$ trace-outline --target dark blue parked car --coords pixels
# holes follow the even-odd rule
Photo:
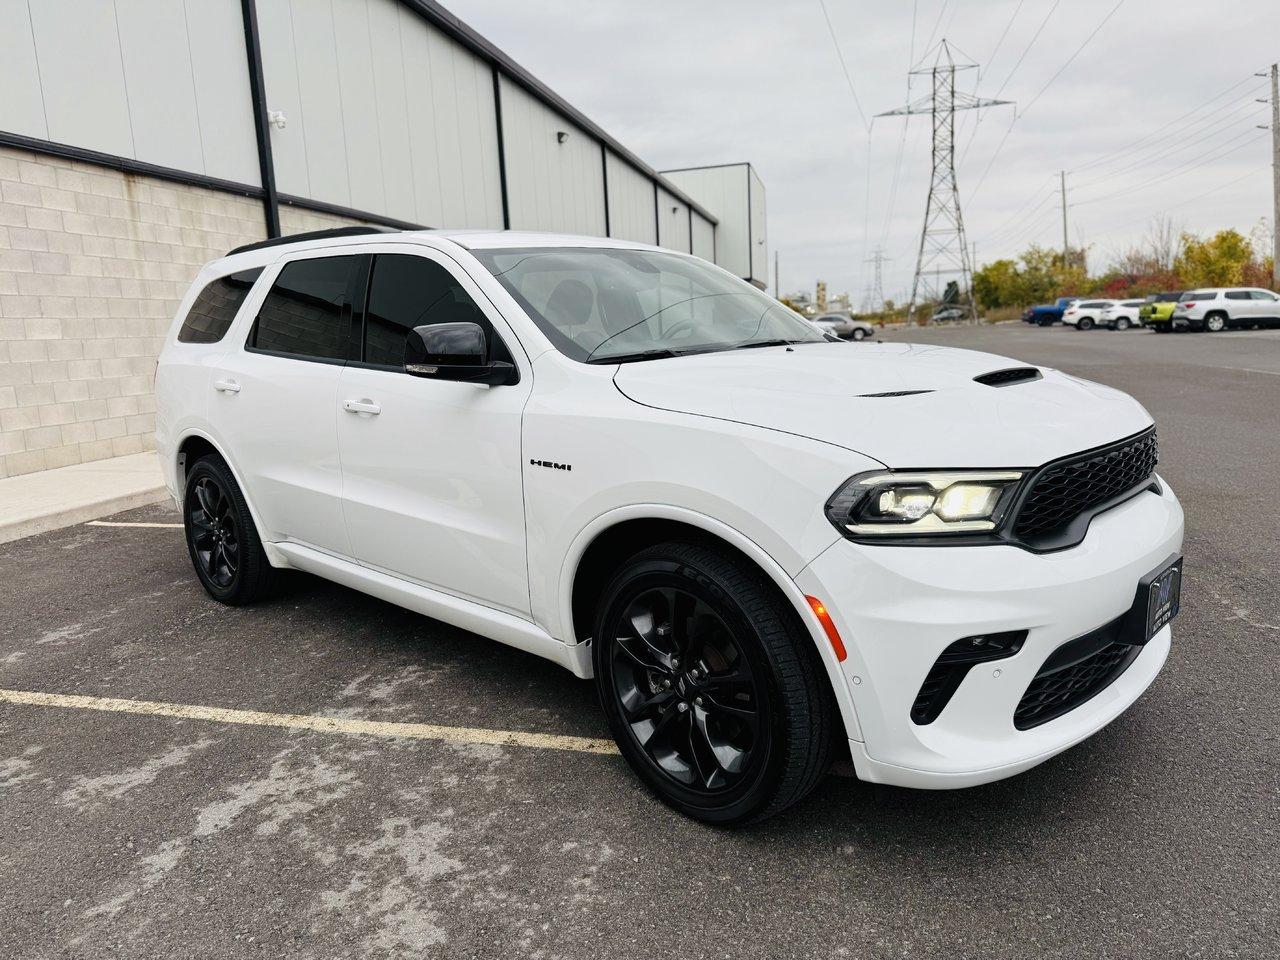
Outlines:
[[[1068,297],[1061,297],[1051,304],[1039,305],[1028,308],[1022,315],[1023,322],[1032,323],[1042,326],[1048,326],[1062,321],[1065,308],[1080,298]]]

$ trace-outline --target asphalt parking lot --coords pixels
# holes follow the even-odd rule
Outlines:
[[[1188,519],[1186,583],[1170,661],[1145,698],[1098,736],[1027,774],[990,786],[943,794],[874,787],[837,775],[784,817],[736,833],[699,826],[658,805],[598,739],[608,736],[589,685],[550,664],[319,580],[295,576],[276,599],[251,609],[227,610],[206,599],[191,571],[173,509],[143,508],[111,519],[157,526],[80,526],[0,546],[0,689],[37,695],[0,704],[0,951],[9,957],[1273,957],[1280,949],[1280,590],[1276,478],[1280,473],[1280,332],[1168,336],[1007,326],[891,335],[999,352],[1123,388],[1142,400],[1160,424],[1162,472],[1182,498]],[[164,705],[140,714],[113,699]]]

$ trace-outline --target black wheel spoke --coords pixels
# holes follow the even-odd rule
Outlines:
[[[651,587],[633,595],[607,628],[614,644],[611,655],[612,683],[624,721],[641,750],[656,767],[685,788],[711,794],[733,788],[748,772],[763,730],[759,688],[742,643],[715,602],[686,587],[672,584]]]
[[[209,582],[222,589],[229,587],[235,580],[239,567],[239,536],[233,502],[227,492],[213,477],[205,476],[197,480],[187,497],[185,513],[192,551],[198,567]]]

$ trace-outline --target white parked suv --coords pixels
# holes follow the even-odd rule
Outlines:
[[[348,230],[250,245],[204,267],[181,305],[157,365],[157,442],[168,486],[181,507],[195,572],[213,599],[242,605],[265,595],[278,568],[303,570],[555,661],[594,683],[623,756],[661,799],[691,816],[722,824],[763,818],[802,798],[841,754],[865,781],[926,788],[969,787],[1024,771],[1100,730],[1140,697],[1166,661],[1179,595],[1183,517],[1177,498],[1157,472],[1156,430],[1144,407],[1117,390],[985,353],[899,343],[862,346],[835,342],[755,288],[692,256],[614,240],[501,232],[377,232]]]
[[[1280,326],[1280,295],[1260,288],[1203,288],[1182,293],[1174,308],[1171,319],[1172,330],[1183,330],[1219,332],[1225,329]]]
[[[1092,329],[1101,323],[1103,314],[1107,310],[1114,307],[1118,301],[1109,299],[1079,300],[1063,311],[1063,325],[1072,325],[1082,332]]]
[[[1112,330],[1124,331],[1134,327],[1142,326],[1140,310],[1145,301],[1140,300],[1113,301],[1112,305],[1101,310],[1098,321],[1099,325]]]

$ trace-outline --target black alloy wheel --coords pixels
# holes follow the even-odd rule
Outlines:
[[[196,561],[202,573],[219,588],[224,590],[230,588],[239,572],[240,562],[240,539],[230,497],[212,476],[203,476],[193,484],[187,498],[187,523],[192,532],[192,546]]]
[[[812,642],[785,601],[750,563],[710,545],[669,542],[643,551],[627,562],[603,594],[593,644],[597,687],[612,730],[624,756],[644,782],[666,803],[697,819],[724,824],[762,819],[799,800],[816,784],[828,765],[833,725],[829,688]]]
[[[653,764],[678,783],[697,792],[715,793],[730,788],[751,772],[762,754],[760,728],[768,707],[751,667],[736,638],[715,610],[693,593],[677,586],[666,585],[648,588],[630,598],[614,632],[612,677],[614,689],[632,735]]]
[[[264,595],[274,583],[274,572],[266,556],[243,494],[227,466],[217,456],[208,456],[199,460],[188,469],[183,507],[183,519],[190,556],[197,575],[208,594],[220,602],[232,605],[248,604]]]

